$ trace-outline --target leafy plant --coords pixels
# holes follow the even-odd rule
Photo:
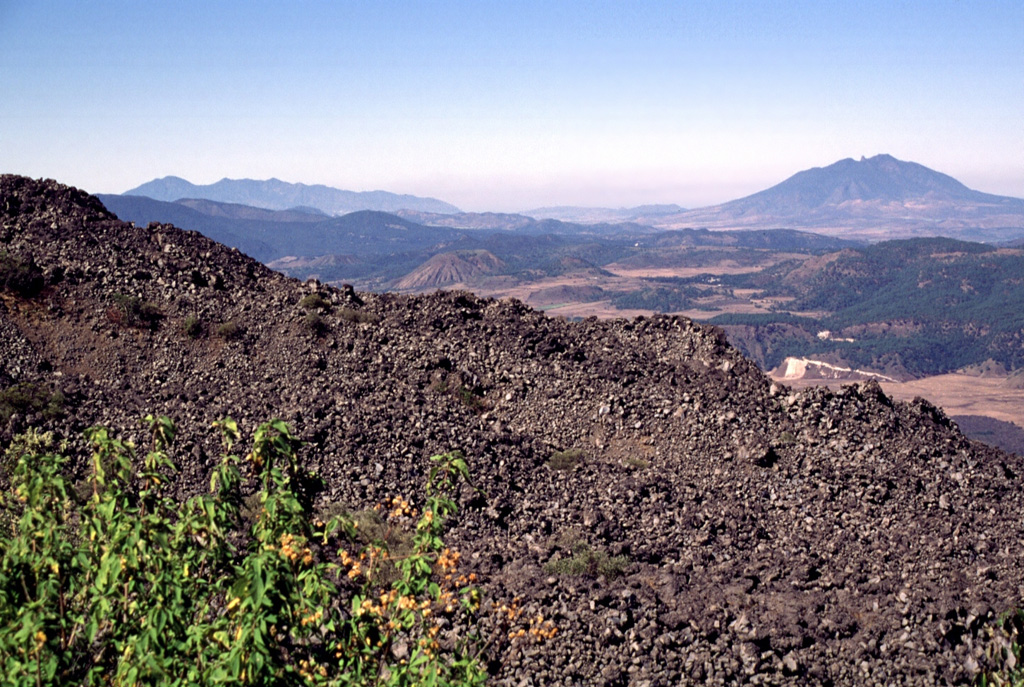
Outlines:
[[[457,452],[432,457],[422,513],[399,499],[380,521],[411,528],[407,551],[391,551],[388,536],[360,534],[358,520],[341,515],[324,522],[314,518],[301,490],[305,477],[297,458],[298,442],[284,423],[275,419],[257,428],[245,459],[231,453],[241,433],[230,418],[219,422],[226,454],[212,475],[210,492],[179,504],[166,494],[176,468],[168,453],[176,429],[168,418],[149,416],[151,448],[139,462],[133,446],[116,438],[105,428],[92,428],[86,435],[93,448],[88,492],[80,505],[62,472],[69,461],[39,437],[23,439],[9,494],[0,494],[0,510],[14,525],[0,532],[0,678],[6,684],[229,685],[480,685],[486,680],[482,639],[473,630],[442,647],[437,637],[442,623],[474,628],[481,598],[470,577],[457,574],[458,554],[443,546],[444,522],[456,513],[455,493],[468,474],[466,462]],[[257,483],[259,511],[242,539],[240,512],[245,472]],[[552,637],[554,626],[530,624],[530,636]],[[382,580],[385,568],[396,572],[391,582]]]

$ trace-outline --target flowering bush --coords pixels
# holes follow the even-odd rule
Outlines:
[[[282,421],[261,424],[244,459],[230,453],[240,437],[235,421],[219,421],[226,453],[212,476],[210,492],[180,504],[165,494],[175,468],[167,453],[176,429],[168,418],[147,417],[153,444],[133,475],[134,447],[113,437],[107,429],[94,428],[86,434],[93,447],[91,476],[80,498],[61,471],[68,459],[38,447],[18,457],[9,492],[0,500],[0,592],[0,679],[5,684],[221,685],[478,685],[486,681],[482,639],[473,630],[481,602],[474,575],[458,574],[459,553],[444,547],[443,523],[456,512],[455,490],[469,476],[465,460],[457,452],[433,457],[421,513],[400,497],[392,502],[387,518],[397,526],[415,517],[410,550],[393,556],[383,538],[366,541],[353,518],[344,515],[318,521],[302,498],[296,440]],[[259,481],[258,512],[247,532],[241,515],[243,472]],[[442,639],[441,627],[462,628],[462,637],[450,629]]]

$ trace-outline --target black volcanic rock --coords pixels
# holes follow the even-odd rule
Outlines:
[[[74,437],[86,426],[104,422],[141,441],[143,412],[167,413],[178,421],[179,492],[202,490],[219,449],[209,422],[231,413],[246,431],[273,415],[285,418],[308,443],[304,458],[326,481],[318,500],[354,510],[419,491],[431,453],[462,449],[483,497],[468,489],[447,540],[462,552],[465,568],[480,575],[486,596],[501,603],[518,597],[527,616],[542,614],[560,629],[554,640],[491,657],[497,685],[862,684],[968,684],[977,668],[988,664],[989,629],[999,613],[1024,603],[1023,459],[968,441],[940,411],[926,402],[894,403],[873,383],[796,392],[773,383],[726,343],[721,331],[677,317],[572,323],[539,314],[518,301],[495,301],[457,292],[420,297],[355,293],[291,280],[198,234],[166,225],[134,226],[115,220],[95,199],[53,182],[0,177],[0,232],[5,252],[34,260],[48,281],[38,297],[0,297],[0,382],[40,384],[66,397],[63,416],[9,417],[2,440],[31,423]],[[619,577],[557,576],[544,568],[576,541],[626,561]],[[128,327],[113,312],[119,296],[150,304],[162,315],[153,327]],[[316,332],[307,327],[300,299],[314,291],[333,304]],[[553,452],[573,448],[583,452],[577,463],[559,471],[548,465]],[[183,326],[188,317],[198,318],[201,334],[192,338]]]

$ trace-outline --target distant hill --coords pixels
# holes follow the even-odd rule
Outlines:
[[[260,261],[273,260],[277,252],[271,242],[264,241],[259,237],[266,236],[272,240],[282,222],[279,216],[265,216],[260,219],[231,217],[229,212],[209,214],[202,210],[210,210],[209,206],[201,205],[194,207],[185,204],[161,201],[142,196],[101,194],[97,196],[108,210],[124,221],[131,222],[144,226],[152,222],[168,223],[186,229],[197,231],[210,238],[229,247],[233,247]]]
[[[577,222],[550,218],[536,218],[520,214],[496,213],[474,213],[442,214],[402,210],[394,214],[425,225],[485,231],[513,231],[521,234],[544,235],[549,234],[603,236],[644,236],[660,231],[654,227],[636,222],[615,220],[611,221]]]
[[[963,415],[952,417],[964,434],[971,438],[1019,455],[1024,456],[1024,429],[1011,422],[1001,421],[990,417],[974,415]]]
[[[519,214],[484,212],[486,213],[469,213],[445,214],[417,211],[405,209],[394,213],[400,217],[425,225],[474,230],[515,231],[536,223],[536,219]]]
[[[649,215],[641,221],[660,227],[698,227],[736,229],[787,227],[872,240],[921,236],[944,236],[966,240],[1003,241],[1024,235],[1024,199],[992,195],[972,190],[953,178],[913,162],[900,161],[887,154],[859,160],[845,159],[823,168],[805,170],[764,191],[720,205],[669,215]]]
[[[465,282],[496,271],[504,266],[503,262],[493,254],[485,250],[440,253],[435,255],[412,272],[394,284],[394,288],[401,290],[419,290],[436,288]]]
[[[668,215],[684,212],[685,208],[675,204],[662,204],[658,205],[646,205],[629,208],[620,208],[616,209],[597,207],[560,206],[538,208],[521,213],[536,219],[554,219],[569,222],[585,224],[630,222],[643,218],[649,218],[662,215]]]
[[[233,204],[188,200],[177,202],[165,202],[137,196],[102,195],[101,201],[121,219],[143,225],[155,221],[197,231],[217,241],[233,247],[263,262],[268,263],[289,256],[319,256],[333,254],[362,254],[385,255],[421,250],[440,243],[456,240],[463,232],[442,227],[426,227],[388,213],[373,211],[360,211],[337,217],[328,217],[295,210],[273,211]]]
[[[983,363],[1013,370],[1024,368],[1024,314],[1019,306],[1024,299],[1024,251],[941,238],[890,241],[813,257],[805,261],[782,262],[756,273],[722,277],[732,288],[761,290],[761,296],[783,299],[785,312],[750,316],[720,316],[711,321],[724,327],[733,341],[767,369],[778,366],[785,357],[806,357],[847,367],[868,369],[903,378],[940,374]],[[808,313],[808,317],[794,318],[789,312]]]
[[[278,180],[224,179],[210,185],[195,185],[180,177],[169,176],[148,182],[127,191],[123,195],[143,196],[167,202],[183,199],[204,199],[270,209],[283,210],[299,207],[315,208],[329,215],[345,214],[361,210],[392,212],[402,209],[408,209],[445,214],[461,212],[457,207],[437,199],[395,194],[386,191],[354,192],[321,185],[309,185]]]
[[[331,216],[318,209],[303,206],[282,210],[274,210],[239,204],[192,198],[176,200],[175,203],[191,208],[211,217],[222,217],[234,219],[273,221],[274,222],[314,222],[327,220]]]

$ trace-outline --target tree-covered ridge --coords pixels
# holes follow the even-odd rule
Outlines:
[[[760,328],[761,341],[769,350],[760,362],[771,368],[786,356],[836,354],[852,364],[875,367],[895,364],[914,375],[945,372],[988,359],[1003,363],[1009,370],[1024,367],[1024,259],[1024,252],[943,238],[883,242],[862,248],[849,249],[817,260],[811,268],[794,262],[777,265],[757,274],[723,278],[731,285],[764,289],[765,294],[793,299],[776,307],[811,315],[795,321],[791,316],[770,315],[757,319],[733,316],[718,317],[714,323],[730,326],[752,326]],[[762,328],[768,324],[788,324],[784,334]],[[815,336],[821,330],[830,330],[833,340],[822,340]]]

